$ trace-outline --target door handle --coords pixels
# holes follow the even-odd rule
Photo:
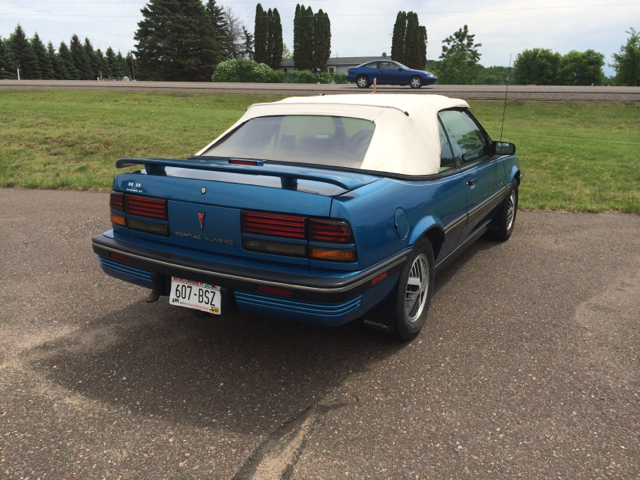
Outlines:
[[[468,186],[472,186],[476,184],[477,182],[477,178],[475,178],[471,180],[466,182]]]

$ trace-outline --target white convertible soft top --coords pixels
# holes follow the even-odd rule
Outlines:
[[[234,125],[196,155],[201,155],[218,141],[240,125],[253,118],[278,115],[325,115],[367,119],[375,123],[376,127],[368,149],[360,168],[370,170],[411,175],[426,175],[438,173],[440,166],[440,145],[437,114],[440,110],[457,107],[468,108],[468,104],[462,100],[436,95],[412,94],[350,94],[310,97],[292,97],[273,103],[252,105]]]

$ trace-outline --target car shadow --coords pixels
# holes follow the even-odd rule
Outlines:
[[[323,401],[352,374],[369,370],[406,347],[381,332],[369,329],[356,321],[341,327],[323,328],[238,312],[226,312],[219,317],[196,318],[193,311],[172,306],[164,299],[149,305],[141,300],[101,317],[86,319],[86,326],[73,334],[45,344],[30,351],[27,359],[31,368],[69,393],[137,413],[162,417],[172,422],[200,426],[221,426],[240,433],[262,434],[288,422]],[[477,252],[496,246],[495,242],[481,239],[468,249],[437,277],[435,295]]]
[[[81,331],[29,351],[28,364],[38,373],[61,387],[72,396],[96,400],[104,404],[142,414],[160,416],[173,422],[201,426],[222,426],[241,433],[262,434],[297,417],[301,413],[323,401],[353,373],[369,369],[404,346],[356,323],[336,328],[321,328],[254,315],[232,312],[220,317],[195,318],[193,311],[172,306],[164,298],[152,305],[139,301],[100,318],[90,319]]]

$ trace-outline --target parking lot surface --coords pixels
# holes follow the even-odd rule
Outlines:
[[[356,324],[334,329],[317,328],[252,315],[228,313],[216,318],[197,319],[190,310],[170,306],[166,300],[145,304],[146,291],[103,275],[91,247],[91,236],[108,229],[108,193],[0,189],[0,478],[239,478],[292,478],[637,478],[640,474],[640,215],[519,212],[513,237],[505,244],[481,239],[438,277],[428,323],[415,341],[403,345]]]

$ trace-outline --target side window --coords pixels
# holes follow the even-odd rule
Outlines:
[[[441,151],[441,159],[440,172],[446,171],[452,169],[456,168],[455,159],[452,150],[446,135],[440,122],[438,122]]]
[[[447,110],[437,113],[448,135],[457,156],[461,159],[463,163],[469,163],[480,159],[489,154],[490,150],[488,143],[482,132],[470,116],[463,111],[453,110]]]
[[[381,62],[380,65],[380,69],[387,70],[397,70],[397,68],[398,68],[396,64],[389,62]]]
[[[378,67],[378,62],[373,62],[362,66],[362,68],[377,69]]]

